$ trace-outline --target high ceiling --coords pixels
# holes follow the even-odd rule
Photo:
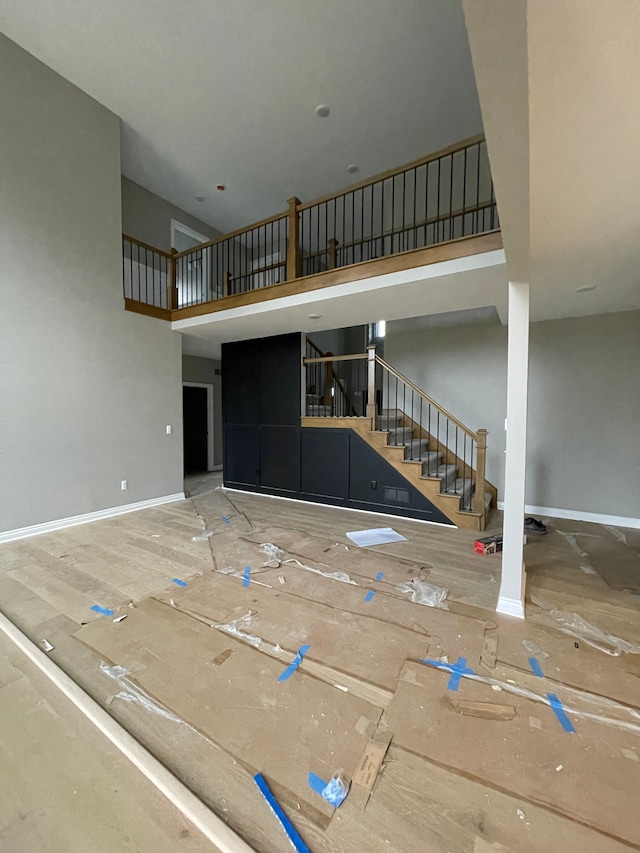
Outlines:
[[[122,170],[126,176],[225,232],[285,209],[287,198],[295,194],[305,201],[480,132],[482,122],[460,0],[189,0],[188,4],[167,0],[11,0],[0,5],[0,31],[122,118]],[[331,107],[328,118],[317,118],[315,108],[321,103]],[[360,167],[357,176],[346,173],[349,163]]]
[[[481,102],[510,278],[531,283],[531,318],[541,320],[640,309],[640,266],[637,259],[640,228],[640,100],[637,89],[640,78],[640,2],[636,0],[465,0],[464,6]]]

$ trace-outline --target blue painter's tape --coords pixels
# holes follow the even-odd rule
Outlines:
[[[243,577],[243,587],[248,587],[250,583],[250,574],[251,568],[250,566],[246,566],[244,570]]]
[[[98,605],[93,605],[90,609],[95,612],[107,616],[111,616],[115,613],[111,609],[105,608]]]
[[[186,587],[187,586],[187,582],[177,578],[173,578],[173,583],[177,585],[182,587]]]
[[[311,646],[307,644],[300,647],[293,662],[285,669],[277,679],[277,682],[288,680],[301,664],[303,656],[307,653]]]
[[[270,790],[262,775],[259,773],[254,776],[255,782],[268,804],[276,816],[293,847],[299,853],[312,853],[306,845]]]
[[[338,808],[347,796],[348,789],[339,777],[333,777],[328,784],[313,772],[309,772],[308,777],[308,783],[312,790],[321,796],[335,808]]]
[[[457,691],[462,677],[467,674],[473,675],[474,671],[466,666],[467,662],[467,658],[459,657],[458,661],[454,664],[446,663],[439,661],[428,659],[421,659],[422,662],[434,667],[451,673],[447,688],[453,691]]]
[[[314,773],[310,771],[308,775],[308,783],[311,789],[322,797],[323,792],[327,785],[327,783],[322,779]]]
[[[383,572],[379,572],[376,576],[375,580],[378,581],[382,580],[383,576]]]
[[[538,660],[534,657],[529,657],[529,664],[532,671],[537,677],[545,677],[543,672],[540,664]]]
[[[229,520],[228,517],[224,516],[222,516],[221,519],[225,524],[229,524]]]
[[[547,696],[551,706],[564,730],[571,733],[576,731],[573,725],[567,716],[561,702],[556,694],[548,693]]]
[[[370,590],[365,594],[364,601],[367,602],[371,600],[374,596],[376,591]]]

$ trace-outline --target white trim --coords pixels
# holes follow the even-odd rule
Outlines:
[[[536,515],[542,515],[557,518],[603,524],[618,527],[623,527],[636,529],[640,529],[640,518],[624,517],[581,511],[531,505],[525,505],[525,512]],[[498,501],[497,506],[501,511],[504,507],[504,501]]]
[[[74,526],[117,516],[173,502],[185,500],[184,492],[181,492],[165,496],[79,515],[12,530],[0,532],[0,543],[9,542],[42,534],[47,533]]]
[[[208,432],[207,439],[207,471],[221,470],[222,466],[214,466],[214,388],[213,384],[190,382],[183,381],[182,385],[189,387],[198,387],[207,389],[207,428]],[[184,433],[184,414],[183,416],[183,435]]]
[[[174,243],[176,231],[178,231],[195,240],[197,240],[201,243],[209,242],[210,238],[209,237],[198,232],[177,220],[171,219],[171,246],[175,247]]]
[[[222,486],[220,490],[231,492],[293,502],[306,505],[353,512],[369,514],[397,520],[433,525],[449,529],[458,529],[454,523],[448,524],[405,516],[383,513],[373,510],[364,510],[356,508],[337,505],[287,497],[283,496],[245,490],[230,488]]]
[[[499,596],[496,612],[506,615],[521,619],[525,618],[523,602],[521,600]]]

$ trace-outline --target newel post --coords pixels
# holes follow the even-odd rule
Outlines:
[[[178,306],[177,279],[176,270],[176,260],[174,256],[177,254],[177,250],[172,247],[171,252],[172,257],[167,260],[168,269],[167,294],[167,306],[168,310],[176,310]]]
[[[473,511],[484,516],[485,509],[484,506],[485,484],[486,458],[487,439],[488,431],[485,429],[477,429],[477,458],[475,480],[475,486],[473,502]]]
[[[288,200],[288,240],[286,266],[286,280],[290,281],[300,277],[301,271],[301,260],[299,244],[299,220],[297,208],[301,201],[295,196]]]
[[[367,363],[368,369],[368,379],[367,398],[366,417],[371,420],[371,429],[375,429],[376,425],[376,390],[375,379],[376,357],[376,348],[374,344],[367,347],[368,355],[368,359]]]
[[[337,250],[338,242],[335,238],[331,238],[327,244],[327,269],[335,269],[337,265]]]

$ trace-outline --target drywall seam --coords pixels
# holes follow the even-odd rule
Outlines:
[[[52,660],[48,657],[4,615],[0,612],[0,629],[43,673],[125,757],[129,759],[143,774],[215,847],[221,853],[256,853],[247,844],[115,720]]]
[[[525,505],[525,512],[537,515],[543,515],[556,518],[589,522],[609,525],[615,527],[622,527],[640,529],[640,518],[625,517],[558,508],[537,506],[533,505]],[[503,510],[504,506],[504,502],[498,501],[497,506],[499,510]]]
[[[182,492],[170,495],[106,509],[71,517],[65,518],[21,528],[0,532],[0,544],[55,531],[74,526],[117,516],[177,501],[185,500],[185,496]]]

